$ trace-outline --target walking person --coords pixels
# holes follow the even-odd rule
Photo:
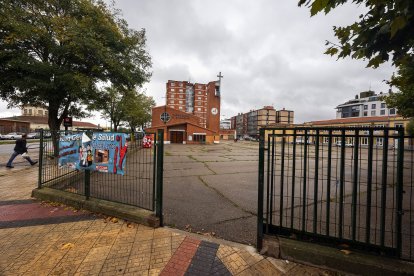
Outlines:
[[[26,142],[27,134],[23,134],[21,139],[16,140],[16,144],[14,148],[14,151],[9,160],[6,166],[8,168],[13,168],[12,163],[15,158],[19,155],[23,155],[21,156],[28,161],[32,166],[39,162],[35,161],[32,161],[30,157],[29,156],[25,156],[24,153],[28,153],[27,152]]]

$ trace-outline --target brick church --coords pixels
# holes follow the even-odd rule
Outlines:
[[[193,144],[196,143],[218,143],[220,139],[220,81],[213,81],[206,84],[196,83],[192,83],[185,81],[177,81],[169,80],[166,85],[166,105],[152,108],[152,122],[151,127],[146,129],[146,132],[153,133],[160,129],[164,129],[164,139],[165,143]],[[220,73],[219,77],[222,77]]]

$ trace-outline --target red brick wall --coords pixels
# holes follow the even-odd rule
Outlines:
[[[26,133],[30,132],[30,123],[28,122],[17,121],[9,120],[2,119],[1,121],[0,119],[0,133],[2,134],[6,134],[12,132],[21,132]]]
[[[220,97],[215,95],[215,81],[208,83],[207,90],[207,122],[206,127],[216,132],[217,133],[219,133],[220,129]],[[217,109],[217,113],[215,114],[212,113],[213,108]]]

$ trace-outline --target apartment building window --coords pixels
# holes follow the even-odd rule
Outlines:
[[[28,113],[27,109],[24,109],[24,114],[27,114]]]
[[[386,104],[385,103],[381,103],[381,108],[385,108],[386,106]]]
[[[201,102],[197,102],[199,103],[197,104],[201,106]]]
[[[38,114],[39,116],[43,116],[43,111],[42,110],[38,110]]]
[[[174,98],[174,94],[171,94],[170,97],[173,98]]]
[[[395,108],[393,108],[389,110],[389,114],[391,115],[395,115],[396,113],[396,112]]]
[[[371,112],[371,116],[375,116],[376,115],[376,111],[374,110],[372,111]]]
[[[183,89],[179,89],[179,92],[183,92]]]
[[[170,100],[170,104],[174,104],[174,103],[173,99],[171,102]]]
[[[368,105],[364,105],[364,110],[368,110]]]
[[[179,109],[182,110],[184,108],[181,106],[179,106]]]
[[[183,95],[179,95],[179,98],[183,98]]]
[[[379,146],[383,146],[383,140],[384,142],[383,138],[376,138],[376,145]]]
[[[371,108],[374,109],[376,109],[376,104],[372,104]]]
[[[170,90],[173,92],[176,90],[173,88]]]
[[[364,116],[368,116],[368,112],[366,111],[364,111]]]
[[[201,85],[197,85],[199,86],[197,87],[201,89],[203,87]]]
[[[197,111],[201,111],[201,108],[197,108]]]
[[[32,112],[32,109],[29,109],[29,113],[31,116]]]
[[[198,94],[201,95],[203,93],[200,91],[198,91]]]
[[[362,137],[361,140],[361,145],[368,145],[368,137]]]
[[[182,104],[184,102],[180,100],[179,103],[180,104]]]
[[[198,97],[198,100],[201,100],[201,97]]]
[[[183,85],[183,83],[179,83],[179,86],[182,87]]]
[[[385,110],[380,110],[380,115],[385,115]]]
[[[171,86],[175,86],[175,83],[173,82],[172,81]]]
[[[47,116],[48,115],[48,111],[45,111],[44,115]]]

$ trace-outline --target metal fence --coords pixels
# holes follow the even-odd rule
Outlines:
[[[260,130],[259,165],[258,234],[257,246],[261,249],[263,234],[279,235],[332,245],[346,244],[358,250],[375,252],[408,260],[414,260],[413,222],[414,216],[413,208],[414,202],[413,178],[414,164],[413,137],[404,136],[404,129],[400,128],[266,128]]]
[[[147,134],[152,136],[154,143],[152,148],[143,148],[143,137],[132,138],[128,142],[128,149],[126,155],[125,174],[121,175],[85,170],[76,170],[66,167],[59,167],[57,153],[58,141],[61,135],[66,135],[63,131],[59,132],[54,135],[41,131],[39,154],[39,173],[38,188],[47,187],[83,195],[88,199],[91,197],[135,206],[152,211],[156,211],[157,216],[161,217],[162,204],[163,136],[162,130],[156,134]],[[78,132],[71,131],[66,133],[73,134]]]

